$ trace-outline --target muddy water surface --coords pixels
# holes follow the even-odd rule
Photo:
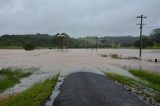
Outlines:
[[[14,87],[10,88],[0,95],[1,96],[11,94],[15,92],[19,92],[24,90],[31,86],[35,83],[41,80],[43,80],[52,76],[60,72],[62,76],[65,76],[71,73],[76,72],[81,72],[81,71],[98,73],[99,74],[103,74],[103,72],[105,72],[109,71],[118,73],[133,77],[132,75],[128,73],[126,69],[134,68],[139,69],[144,69],[152,71],[156,71],[159,72],[160,70],[160,63],[156,63],[152,62],[135,60],[123,59],[113,59],[109,57],[101,57],[100,54],[107,54],[107,55],[115,53],[124,57],[127,56],[138,57],[139,53],[139,50],[133,49],[98,49],[98,51],[97,51],[93,49],[75,49],[63,50],[63,51],[55,49],[54,50],[44,49],[36,50],[32,51],[16,50],[9,50],[1,49],[0,52],[0,68],[13,67],[24,68],[24,69],[32,67],[39,69],[33,72],[34,73],[30,77],[22,79],[20,84],[15,85]],[[160,50],[143,50],[142,57],[143,60],[154,60],[156,57],[159,61],[160,59]]]

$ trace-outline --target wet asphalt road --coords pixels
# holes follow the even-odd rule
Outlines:
[[[55,100],[53,104],[53,106],[149,106],[141,100],[136,96],[128,91],[123,87],[114,83],[113,81],[108,78],[104,76],[86,72],[79,72],[71,74],[65,78],[64,82],[61,86],[60,89],[60,93]]]

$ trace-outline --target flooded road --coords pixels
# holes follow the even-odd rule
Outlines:
[[[17,50],[9,50],[1,49],[0,52],[0,68],[13,67],[24,68],[24,69],[33,67],[39,69],[35,71],[34,70],[33,75],[27,78],[23,79],[22,79],[20,84],[18,84],[12,88],[8,89],[6,94],[12,94],[13,92],[17,92],[22,91],[29,87],[33,84],[41,80],[43,80],[56,74],[59,72],[61,73],[61,76],[65,76],[71,73],[76,72],[91,72],[101,74],[108,71],[114,72],[126,75],[132,77],[134,77],[126,71],[128,70],[126,69],[144,69],[146,70],[160,72],[160,63],[156,63],[147,61],[131,60],[127,59],[113,59],[109,57],[103,57],[99,55],[104,54],[108,55],[115,53],[123,57],[127,56],[138,57],[139,55],[139,50],[133,49],[98,49],[98,52],[94,49],[71,49],[60,51],[62,50],[53,49],[51,50],[47,49],[43,49],[31,51]],[[160,50],[143,50],[142,55],[142,60],[154,60],[156,57],[159,61],[160,59]],[[3,95],[5,94],[0,94],[0,96]]]

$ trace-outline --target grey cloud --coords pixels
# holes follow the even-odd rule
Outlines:
[[[116,36],[129,35],[138,36],[139,32],[138,26],[135,25],[140,21],[135,17],[138,15],[143,14],[148,17],[144,22],[148,24],[144,28],[144,34],[149,34],[152,29],[159,27],[160,23],[160,12],[159,14],[160,6],[160,1],[158,0],[100,0],[0,0],[0,34],[12,34],[36,33],[40,32],[41,33],[45,33],[54,34],[58,32],[65,32],[75,37],[82,35],[86,36],[90,35],[94,35],[105,36],[105,35]]]

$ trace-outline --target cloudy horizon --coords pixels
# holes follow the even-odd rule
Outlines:
[[[148,18],[143,20],[145,24],[143,31],[143,35],[148,35],[154,29],[160,27],[160,0],[132,0],[134,1],[128,0],[101,0],[97,1],[89,0],[0,0],[0,35],[7,34],[25,34],[46,33],[52,35],[56,33],[63,32],[67,33],[73,37],[88,36],[129,36],[127,35],[135,36],[139,36],[139,27],[135,24],[140,22],[140,19],[136,19],[136,16],[143,14]]]

